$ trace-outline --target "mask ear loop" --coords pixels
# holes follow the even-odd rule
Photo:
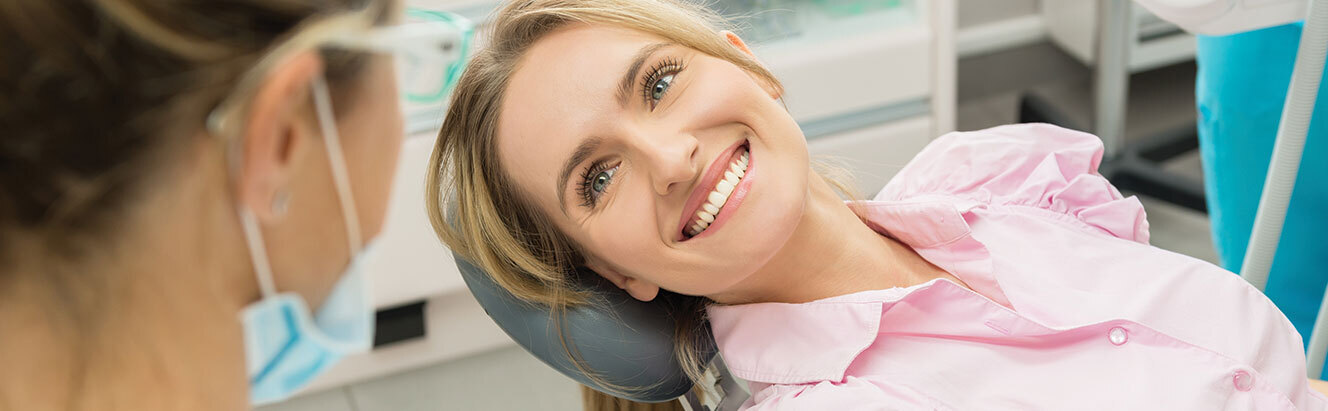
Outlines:
[[[242,227],[260,289],[263,299],[273,297],[276,293],[272,271],[263,240],[254,215],[247,207],[240,205],[238,211]]]
[[[331,104],[330,95],[324,76],[320,75],[313,80],[312,89],[317,116],[322,133],[331,170],[337,192],[343,211],[343,216],[346,227],[350,256],[355,256],[363,247],[357,211],[351,191],[345,158],[342,150]]]

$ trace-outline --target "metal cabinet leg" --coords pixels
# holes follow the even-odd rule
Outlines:
[[[1112,158],[1120,154],[1124,138],[1126,104],[1128,99],[1129,73],[1128,65],[1130,48],[1136,29],[1133,19],[1131,0],[1099,0],[1099,9],[1098,36],[1094,82],[1095,106],[1095,133],[1104,141],[1105,157]]]

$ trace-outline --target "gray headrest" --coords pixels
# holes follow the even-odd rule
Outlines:
[[[569,349],[580,354],[587,368],[609,382],[620,386],[643,388],[622,397],[637,402],[660,402],[672,400],[686,393],[692,386],[674,357],[674,324],[671,316],[664,308],[665,301],[642,302],[633,298],[593,272],[582,271],[576,276],[581,285],[593,294],[590,304],[569,309],[563,318],[553,318],[549,308],[524,302],[500,287],[483,271],[454,254],[460,272],[472,293],[491,318],[512,338],[528,351],[558,371],[579,382],[603,392],[614,393],[593,381],[574,365],[567,353]],[[700,359],[708,362],[715,354],[713,338],[705,338],[709,345]]]

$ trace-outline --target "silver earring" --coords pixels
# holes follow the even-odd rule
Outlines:
[[[285,190],[279,190],[274,196],[271,206],[271,210],[276,216],[281,217],[285,215],[288,210],[290,198],[291,196],[289,192]]]

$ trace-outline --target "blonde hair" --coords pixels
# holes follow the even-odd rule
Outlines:
[[[429,216],[436,233],[447,246],[488,273],[497,284],[521,299],[551,307],[556,317],[568,307],[586,303],[587,294],[574,286],[575,267],[585,263],[575,244],[554,226],[537,208],[525,200],[504,171],[496,150],[496,136],[501,107],[509,80],[526,50],[547,34],[574,23],[615,26],[661,37],[677,44],[731,62],[782,93],[779,81],[753,58],[732,45],[719,31],[725,21],[701,5],[680,0],[519,0],[507,4],[498,11],[490,26],[490,44],[475,55],[457,84],[430,162],[425,193]],[[675,356],[692,381],[699,381],[705,365],[700,361],[699,348],[709,336],[704,325],[705,298],[661,293],[677,322]],[[644,387],[618,387],[587,371],[576,355],[568,351],[574,363],[604,387],[620,394]]]
[[[680,401],[672,401],[660,403],[640,403],[605,395],[596,390],[586,386],[581,386],[582,391],[583,409],[587,411],[685,411],[685,409]]]

